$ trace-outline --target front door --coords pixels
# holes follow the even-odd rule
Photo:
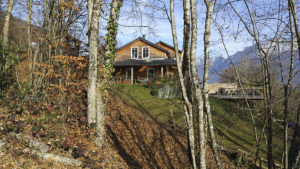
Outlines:
[[[130,68],[126,68],[126,80],[131,80],[131,69]]]
[[[147,78],[149,79],[153,79],[155,76],[155,69],[153,68],[148,68],[147,71]]]

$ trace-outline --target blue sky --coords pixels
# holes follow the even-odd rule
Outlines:
[[[154,30],[154,35],[150,33],[150,35],[146,27],[141,30],[141,28],[124,27],[120,26],[119,31],[117,38],[121,44],[125,44],[130,41],[136,38],[145,34],[147,39],[153,42],[163,41],[169,44],[173,44],[171,28],[170,24],[165,14],[162,12],[157,14],[158,19],[154,19],[153,23],[151,23]],[[226,34],[226,43],[228,48],[231,55],[243,49],[248,46],[250,46],[254,43],[248,38],[244,38],[248,35],[245,34],[245,37],[241,37],[236,40],[231,34]],[[198,2],[198,35],[197,56],[199,57],[203,56],[203,38],[205,18],[205,7],[203,3]],[[183,26],[183,15],[182,2],[176,1],[175,4],[175,20],[177,28],[177,33],[179,45],[179,48],[182,48]],[[211,41],[212,39],[211,46],[212,56],[221,56],[226,57],[222,46],[219,40],[219,34],[213,25]],[[126,15],[126,12],[131,9],[129,1],[125,1],[124,6],[122,9],[123,15]],[[134,24],[125,17],[122,17],[122,12],[119,22],[123,25],[129,24]],[[165,2],[167,7],[169,7],[169,1],[167,0],[163,2]],[[235,25],[233,24],[230,26],[235,27]],[[147,4],[147,0],[143,1]],[[150,10],[145,8],[144,10]],[[145,21],[147,18],[145,15]],[[164,17],[166,19],[160,19]]]
[[[160,10],[149,7],[149,5],[154,5],[162,7],[161,1],[165,3],[167,8],[169,8],[169,0],[138,0],[140,4],[134,4],[134,0],[124,0],[124,5],[121,10],[119,31],[117,38],[119,45],[123,45],[136,38],[145,34],[147,39],[153,42],[163,41],[169,44],[173,44],[171,33],[171,29],[169,21],[167,20],[166,13]],[[217,15],[217,22],[225,27],[224,34],[227,47],[229,50],[230,55],[242,50],[246,47],[253,45],[253,41],[242,27],[240,22],[232,12],[228,12],[228,10],[216,10],[214,17]],[[199,0],[197,8],[198,14],[198,33],[197,56],[199,57],[203,56],[203,38],[205,18],[205,12],[206,10],[203,1]],[[182,1],[175,0],[175,16],[177,28],[177,33],[179,45],[179,48],[182,48],[183,22],[183,16]],[[220,42],[220,36],[213,23],[211,41],[211,56],[221,56],[226,57],[222,44]],[[21,0],[16,0],[17,2],[13,10],[13,14],[17,17],[26,20],[26,9],[24,6],[25,1]],[[41,6],[34,4],[33,21],[36,24],[43,19],[39,15],[42,13]],[[85,35],[86,27],[77,28],[77,35],[81,35],[80,39],[88,39]],[[105,36],[105,31],[106,22],[104,19],[100,19],[100,35]],[[263,1],[256,1],[256,3],[274,3],[272,8],[276,9],[277,0],[265,0]],[[236,5],[237,8],[241,13],[245,11],[245,7],[241,5]],[[148,28],[131,27],[143,24],[142,25],[150,26],[151,30],[150,32]],[[103,17],[108,18],[107,14]],[[271,30],[264,30],[267,32]],[[2,3],[5,4],[6,0]],[[217,1],[221,3],[221,0]],[[108,10],[108,7],[104,8]],[[142,10],[143,14],[140,13]]]

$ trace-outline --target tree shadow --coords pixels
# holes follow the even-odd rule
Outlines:
[[[227,140],[231,142],[235,145],[245,150],[249,151],[249,149],[243,145],[239,143],[230,137],[230,136],[219,129],[217,128],[215,128],[216,131],[218,135],[222,137],[222,136]],[[236,137],[239,137],[239,139],[242,139],[238,136]],[[237,135],[233,136],[235,137]]]
[[[110,111],[115,113],[110,115],[110,123],[106,124],[108,138],[119,153],[129,166],[135,168],[185,168],[189,166],[186,142],[185,137],[186,139],[185,133],[181,132],[174,134],[174,131],[169,127],[160,123],[156,120],[144,109],[142,114],[134,109],[129,106],[125,102],[121,101],[122,103],[115,103],[118,104],[122,104],[121,107],[117,107]],[[153,120],[148,120],[143,114],[145,114]],[[116,102],[119,100],[117,99],[112,99]],[[140,106],[139,111],[143,107],[137,103]]]

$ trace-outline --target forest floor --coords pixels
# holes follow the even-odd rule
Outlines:
[[[1,168],[189,168],[187,142],[187,136],[184,129],[177,127],[173,128],[156,120],[124,101],[125,98],[117,94],[112,94],[107,104],[106,125],[106,142],[101,150],[94,142],[95,129],[87,127],[86,110],[85,99],[80,99],[68,106],[60,103],[57,93],[48,94],[47,99],[39,97],[35,95],[30,95],[15,89],[17,86],[11,86],[0,99],[0,160]],[[228,153],[222,153],[221,157],[224,168],[234,168],[232,161],[228,157]],[[207,152],[207,158],[208,168],[216,168],[214,159],[211,151],[208,147]]]

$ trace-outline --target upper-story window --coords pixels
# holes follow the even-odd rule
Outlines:
[[[138,57],[138,48],[136,47],[132,47],[131,50],[131,58],[133,59],[137,59]]]
[[[146,47],[142,47],[142,58],[144,59],[149,58],[149,48],[147,45]]]

